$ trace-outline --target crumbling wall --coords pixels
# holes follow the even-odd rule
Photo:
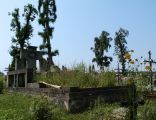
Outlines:
[[[72,87],[68,87],[59,89],[53,88],[15,88],[12,90],[19,92],[21,92],[33,95],[45,95],[49,97],[49,99],[60,106],[64,107],[65,108],[69,111],[72,112],[78,112],[82,110],[84,110],[88,107],[93,105],[97,102],[102,103],[109,103],[125,101],[128,99],[129,86],[124,86],[120,87],[113,87],[95,88],[86,88]]]

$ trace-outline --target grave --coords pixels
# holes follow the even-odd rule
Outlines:
[[[149,68],[150,76],[150,80],[151,90],[151,94],[153,92],[154,88],[154,84],[155,84],[153,80],[153,64],[156,64],[156,61],[153,60],[151,56],[152,56],[151,53],[151,51],[148,52],[149,57],[148,60],[144,60],[144,62],[149,64],[150,70]]]
[[[34,75],[36,71],[36,61],[39,60],[40,64],[40,69],[42,69],[43,64],[45,64],[45,61],[44,63],[42,62],[44,58],[43,57],[42,58],[43,54],[41,51],[37,51],[37,47],[33,46],[28,46],[28,48],[26,49],[21,49],[20,52],[20,56],[19,58],[15,58],[15,70],[9,71],[7,73],[7,87],[13,87],[11,88],[19,87],[23,87],[27,88],[29,83],[33,83],[35,82],[33,78]]]
[[[73,113],[80,112],[85,110],[89,107],[93,107],[95,104],[100,103],[121,103],[127,101],[129,98],[131,86],[124,86],[108,87],[90,88],[69,87],[65,87],[47,84],[43,82],[39,83],[41,84],[39,88],[14,88],[13,90],[17,92],[21,92],[25,94],[28,94],[33,96],[38,95],[43,95],[45,96],[51,101],[57,105],[64,108],[68,111]],[[12,90],[12,88],[9,89]],[[133,94],[134,93],[130,94],[133,95]]]
[[[15,59],[15,70],[11,71],[8,71],[7,76],[7,87],[11,90],[13,90],[19,92],[27,93],[33,95],[39,95],[43,94],[47,96],[50,100],[59,105],[66,108],[68,111],[73,112],[77,112],[85,109],[97,103],[97,102],[104,103],[109,103],[127,101],[129,97],[129,91],[131,87],[132,86],[122,86],[110,87],[90,88],[69,87],[66,87],[54,85],[53,85],[43,82],[41,82],[37,83],[34,79],[33,77],[36,71],[36,61],[39,60],[40,68],[41,66],[40,70],[42,71],[47,68],[45,67],[47,64],[43,57],[43,53],[41,51],[37,51],[37,47],[31,46],[30,45],[27,49],[21,50],[20,51],[20,57]]]

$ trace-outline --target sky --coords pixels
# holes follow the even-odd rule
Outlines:
[[[55,30],[53,34],[52,45],[52,49],[59,49],[60,55],[55,57],[54,60],[55,64],[60,66],[63,65],[70,67],[74,65],[83,61],[86,65],[92,64],[92,59],[94,55],[90,48],[94,46],[94,38],[100,36],[102,31],[106,31],[110,33],[110,37],[115,38],[115,32],[122,28],[129,30],[129,35],[127,39],[128,44],[127,45],[130,50],[134,49],[133,58],[139,58],[142,56],[147,59],[148,55],[148,51],[151,50],[152,52],[152,56],[156,61],[156,13],[155,15],[156,7],[156,0],[56,0],[57,10],[57,19],[54,25]],[[23,11],[23,6],[29,3],[34,4],[37,8],[37,0],[2,0],[0,6],[0,60],[0,71],[4,72],[2,71],[11,63],[11,58],[9,54],[9,50],[11,45],[11,39],[14,34],[12,31],[10,31],[11,16],[8,16],[8,12],[12,11],[16,8],[20,8],[21,15]],[[33,24],[34,30],[34,34],[30,41],[31,45],[39,46],[42,42],[42,39],[38,36],[38,32],[42,30],[42,27],[38,25],[37,20]],[[114,43],[112,40],[112,47],[109,53],[106,53],[110,56],[113,56],[114,48]],[[111,66],[112,68],[116,68],[116,57],[113,57],[114,61]]]

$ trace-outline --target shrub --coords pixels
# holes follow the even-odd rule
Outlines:
[[[31,107],[31,111],[32,110],[31,112],[34,114],[32,114],[32,118],[35,120],[52,120],[52,115],[50,105],[47,99],[45,99],[41,98],[40,100],[36,101],[34,101]]]
[[[2,94],[3,90],[4,87],[3,82],[4,81],[0,80],[0,94]]]
[[[141,120],[156,120],[156,107],[155,102],[150,101],[146,101],[145,105],[140,107],[138,111],[139,111],[138,114],[138,119]]]

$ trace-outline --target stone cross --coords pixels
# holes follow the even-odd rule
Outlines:
[[[148,60],[144,60],[145,63],[149,63],[150,69],[150,76],[151,88],[151,92],[153,92],[153,73],[152,69],[154,62],[156,65],[156,62],[152,59],[151,55],[151,51],[148,52],[149,56]]]

